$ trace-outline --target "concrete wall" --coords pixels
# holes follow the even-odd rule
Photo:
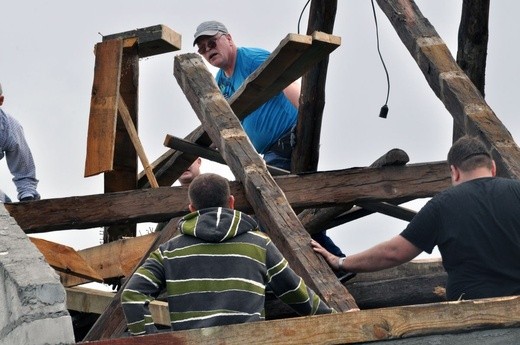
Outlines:
[[[66,294],[57,274],[46,262],[42,255],[8,213],[0,202],[0,345],[14,345],[75,344],[72,322],[66,307]]]

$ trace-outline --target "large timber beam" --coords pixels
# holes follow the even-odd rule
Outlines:
[[[345,288],[341,285],[327,263],[313,252],[309,245],[310,237],[287,201],[283,192],[266,169],[265,163],[256,152],[229,104],[221,93],[208,70],[202,61],[201,57],[195,54],[185,54],[176,56],[174,66],[174,74],[180,86],[209,136],[216,145],[234,174],[243,184],[247,200],[253,207],[257,218],[270,235],[273,241],[284,254],[294,270],[302,276],[310,287],[330,306],[340,312],[358,308],[355,301]]]
[[[395,167],[369,168],[357,168],[297,175],[279,176],[274,178],[276,182],[293,208],[298,209],[350,204],[359,201],[388,201],[405,198],[412,199],[430,197],[450,186],[449,170],[445,161]],[[113,193],[40,200],[29,203],[7,203],[3,205],[26,233],[34,233],[59,230],[84,229],[120,223],[161,222],[188,213],[187,204],[187,187],[162,187],[153,189],[143,189]],[[236,201],[235,208],[248,213],[254,211],[245,197],[243,186],[238,182],[231,182],[230,185]]]
[[[365,310],[352,312],[249,323],[173,332],[166,332],[158,334],[91,342],[87,345],[141,345],[145,343],[156,344],[278,344],[290,345],[311,344],[350,344],[409,338],[437,334],[457,334],[474,330],[494,328],[520,327],[520,296],[487,299],[449,302]],[[509,341],[496,343],[514,343],[515,336],[511,336]]]
[[[432,25],[422,14],[413,0],[376,0],[394,27],[397,33],[419,66],[431,88],[443,103],[453,117],[456,125],[462,128],[466,128],[468,133],[477,133],[486,144],[493,149],[493,155],[497,165],[499,175],[514,178],[520,178],[520,150],[508,130],[498,118],[486,102],[479,91],[458,65],[449,50]]]

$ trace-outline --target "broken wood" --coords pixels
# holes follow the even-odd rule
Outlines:
[[[135,237],[131,237],[114,241],[85,249],[79,250],[78,253],[99,275],[103,281],[121,277],[129,276],[135,267],[140,261],[153,242],[159,234],[158,232]],[[64,273],[59,273],[61,283],[66,287],[71,287],[90,282],[92,279],[83,278]]]
[[[103,282],[103,278],[78,254],[78,252],[71,247],[54,242],[34,237],[29,237],[31,241],[43,255],[48,264],[57,271],[66,273],[72,276],[90,280],[89,281]]]
[[[268,172],[263,161],[256,152],[228,103],[221,93],[209,72],[202,61],[201,57],[195,54],[185,54],[176,56],[174,66],[174,75],[211,139],[215,143],[234,174],[243,184],[247,200],[251,203],[258,219],[273,241],[284,254],[294,270],[303,277],[309,286],[330,306],[341,312],[358,307],[346,289],[341,285],[328,265],[322,257],[315,254],[309,244],[310,238],[287,201],[284,194]]]

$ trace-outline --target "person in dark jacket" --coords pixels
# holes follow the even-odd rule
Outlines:
[[[438,246],[448,277],[446,289],[447,299],[452,300],[494,297],[520,294],[520,181],[511,179],[496,177],[496,166],[491,154],[485,145],[478,139],[466,136],[455,141],[448,154],[448,162],[453,186],[435,196],[422,208],[405,229],[400,234],[365,251],[342,259],[330,253],[314,241],[310,243],[316,252],[322,254],[332,268],[336,270],[355,272],[370,272],[392,267],[409,261],[424,251],[430,254],[434,247]]]
[[[264,306],[266,288],[301,315],[310,315],[334,312],[305,283],[290,267],[286,260],[267,235],[259,230],[258,225],[252,217],[234,209],[234,198],[230,193],[228,180],[218,175],[208,173],[197,176],[189,186],[189,214],[183,217],[179,223],[180,234],[159,247],[132,276],[123,291],[121,300],[129,331],[134,335],[153,333],[156,329],[148,308],[149,302],[158,296],[162,289],[166,288],[172,331],[265,320]]]

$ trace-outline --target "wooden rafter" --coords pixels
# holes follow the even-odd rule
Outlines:
[[[520,178],[520,150],[510,133],[485,101],[479,91],[458,65],[447,47],[434,28],[422,14],[414,1],[384,0],[376,0],[394,27],[397,33],[419,66],[431,88],[443,103],[454,119],[456,125],[462,128],[466,128],[467,132],[475,133],[493,150],[494,158],[497,164],[498,174],[505,177]]]

